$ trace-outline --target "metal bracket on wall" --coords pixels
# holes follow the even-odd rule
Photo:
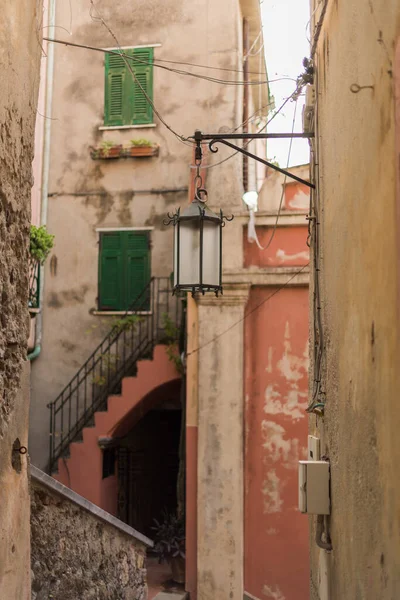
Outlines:
[[[314,133],[246,133],[240,134],[236,133],[228,134],[203,134],[200,130],[196,130],[194,136],[190,137],[196,142],[196,147],[201,148],[201,142],[208,141],[209,148],[212,153],[218,152],[218,148],[214,145],[221,143],[279,172],[294,180],[303,184],[310,188],[315,189],[315,185],[312,183],[299,177],[256,155],[237,145],[227,140],[281,139],[289,139],[294,138],[309,139],[314,137]]]

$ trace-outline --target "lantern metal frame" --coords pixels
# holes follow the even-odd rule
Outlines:
[[[168,213],[168,219],[164,221],[165,225],[173,224],[176,228],[174,239],[174,258],[174,268],[176,272],[176,282],[173,288],[173,294],[180,292],[190,292],[193,296],[198,292],[204,295],[207,292],[214,292],[216,296],[223,294],[222,281],[222,230],[227,221],[232,221],[234,217],[224,215],[221,209],[218,214],[213,212],[205,205],[205,201],[200,197],[200,193],[207,195],[205,188],[198,188],[195,193],[195,198],[182,214],[179,207],[174,214]],[[194,285],[180,281],[180,223],[187,221],[199,221],[199,283]],[[220,227],[219,238],[219,254],[218,275],[219,281],[217,285],[213,285],[203,281],[203,259],[204,237],[204,223],[208,221],[212,222]]]

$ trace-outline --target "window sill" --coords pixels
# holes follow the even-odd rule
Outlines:
[[[97,316],[118,316],[139,315],[145,316],[148,315],[152,315],[152,311],[113,311],[97,310],[93,310],[90,314]]]
[[[143,124],[135,125],[115,126],[99,126],[98,129],[102,131],[111,130],[115,130],[134,129],[138,129],[155,128],[156,124],[154,123],[152,124]]]

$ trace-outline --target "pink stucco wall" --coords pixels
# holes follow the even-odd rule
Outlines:
[[[276,231],[269,247],[265,250],[260,249],[255,243],[249,243],[247,239],[247,232],[244,228],[244,266],[247,267],[255,266],[260,267],[272,267],[303,266],[309,262],[309,249],[306,244],[306,237],[307,235],[305,226],[290,226],[288,227],[279,227]],[[273,227],[265,226],[257,227],[257,236],[262,247],[266,247],[269,243],[270,238],[273,231]]]
[[[309,200],[309,189],[296,181],[285,184],[283,212],[290,210],[293,217],[281,219],[270,243],[273,227],[265,224],[257,226],[257,235],[261,246],[269,248],[264,250],[248,242],[246,227],[243,232],[244,267],[252,271],[262,269],[266,276],[264,285],[252,286],[246,311],[245,328],[245,538],[244,564],[245,590],[255,598],[279,600],[309,600],[308,520],[298,510],[298,461],[306,457],[308,426],[306,409],[308,396],[308,287],[303,277],[303,285],[291,285],[280,290],[274,285],[268,285],[268,272],[281,276],[283,285],[299,268],[306,267],[310,259],[307,243],[307,222],[305,218]],[[266,180],[262,197],[264,211],[278,206],[281,187]]]
[[[307,421],[305,410],[307,405],[308,335],[308,289],[304,287],[295,287],[282,290],[246,319],[246,368],[245,391],[246,404],[245,419],[246,428],[245,477],[245,589],[258,598],[272,598],[282,600],[305,600],[309,598],[308,583],[309,576],[308,561],[308,520],[298,512],[297,461],[306,457]],[[249,312],[272,293],[276,288],[252,288],[248,308]]]

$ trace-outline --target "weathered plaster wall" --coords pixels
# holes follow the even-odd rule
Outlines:
[[[305,600],[309,598],[308,522],[298,511],[298,460],[306,457],[308,419],[306,411],[308,392],[308,279],[293,278],[288,287],[279,289],[302,267],[302,277],[306,277],[309,252],[307,245],[307,224],[304,208],[309,204],[309,189],[301,184],[288,180],[283,190],[284,177],[277,173],[269,173],[260,192],[259,199],[260,211],[255,215],[257,236],[265,251],[247,240],[247,227],[243,230],[244,266],[251,271],[254,281],[255,269],[263,273],[251,288],[245,324],[245,532],[244,571],[246,592],[256,598],[287,600]],[[274,220],[283,192],[291,201],[283,205],[283,212],[272,240],[273,227],[264,224],[266,219]],[[292,168],[298,176],[308,178],[308,165]],[[279,280],[268,284],[271,270]],[[300,198],[303,202],[295,202],[297,214],[293,212],[293,201]]]
[[[110,318],[91,314],[96,307],[98,268],[98,227],[152,227],[152,275],[168,275],[172,269],[172,230],[162,224],[166,213],[187,202],[187,193],[149,194],[139,190],[180,188],[188,185],[192,149],[179,141],[155,118],[155,127],[124,130],[101,131],[103,116],[104,59],[102,54],[81,49],[56,46],[55,53],[51,162],[48,228],[56,237],[54,250],[46,266],[43,314],[42,353],[33,365],[33,384],[31,426],[32,462],[44,467],[48,453],[48,410],[45,405],[53,400],[92,351],[110,325]],[[238,1],[208,2],[206,11],[203,1],[140,1],[128,9],[124,0],[106,0],[99,8],[116,35],[121,46],[160,44],[155,50],[155,58],[185,61],[227,68],[239,68],[241,53],[241,15]],[[185,135],[192,135],[196,128],[211,131],[235,127],[242,119],[242,87],[224,86],[154,68],[154,101],[158,110],[175,130]],[[207,184],[211,206],[222,207],[227,213],[241,211],[241,157],[236,156],[216,169],[209,169]],[[160,144],[160,157],[138,160],[92,161],[88,147],[107,139],[125,143],[133,137],[145,137]],[[101,24],[91,19],[88,5],[80,0],[72,0],[72,36],[67,36],[68,41],[103,47],[116,47],[115,41]],[[241,265],[240,224],[235,223],[225,230],[226,247],[231,247],[225,261],[226,268]],[[70,28],[70,4],[58,2],[57,26]],[[207,160],[215,162],[229,155],[230,150],[221,148],[217,156],[208,156]],[[213,71],[216,77],[226,78],[227,71]]]
[[[2,88],[0,99],[0,299],[1,303],[0,328],[0,597],[27,600],[30,596],[29,539],[29,506],[27,468],[27,457],[12,452],[14,442],[18,439],[22,445],[27,446],[29,398],[29,368],[26,358],[29,318],[27,307],[28,285],[28,256],[31,188],[35,111],[38,90],[40,46],[38,41],[41,12],[41,2],[16,0],[3,6],[0,27],[0,61]]]
[[[245,393],[246,402],[245,423],[245,589],[256,597],[284,600],[307,600],[309,595],[308,534],[307,519],[298,512],[298,460],[306,458],[307,432],[307,415],[305,411],[307,403],[308,341],[308,287],[293,287],[282,290],[265,303],[266,298],[277,291],[276,287],[252,287],[247,312],[255,311],[246,319],[245,332],[246,364]],[[264,302],[260,309],[255,308]]]
[[[243,315],[248,296],[249,285],[238,285],[225,287],[223,296],[217,299],[209,295],[199,298],[199,350],[198,431],[198,528],[197,532],[198,546],[198,575],[197,596],[198,600],[243,600],[243,488],[243,420],[244,414],[243,391]],[[214,335],[229,329],[226,333],[215,340]]]
[[[326,400],[325,420],[310,418],[311,428],[321,436],[323,453],[330,458],[332,514],[329,527],[334,551],[329,555],[318,549],[314,543],[315,519],[311,518],[312,599],[389,600],[400,596],[400,481],[398,475],[400,452],[400,411],[397,399],[400,382],[399,357],[400,347],[398,279],[398,234],[396,216],[396,170],[399,158],[395,147],[394,92],[393,70],[395,45],[400,33],[400,8],[397,0],[376,0],[369,2],[359,1],[350,3],[334,1],[329,3],[317,50],[317,152],[315,161],[320,171],[321,300],[325,350],[321,384]],[[354,93],[349,89],[354,85],[371,86]]]
[[[32,467],[31,505],[32,599],[37,600],[52,598],[56,600],[88,600],[94,598],[101,600],[114,600],[118,598],[126,600],[145,600],[147,596],[145,557],[146,547],[152,542],[126,525],[75,494],[37,469]]]

